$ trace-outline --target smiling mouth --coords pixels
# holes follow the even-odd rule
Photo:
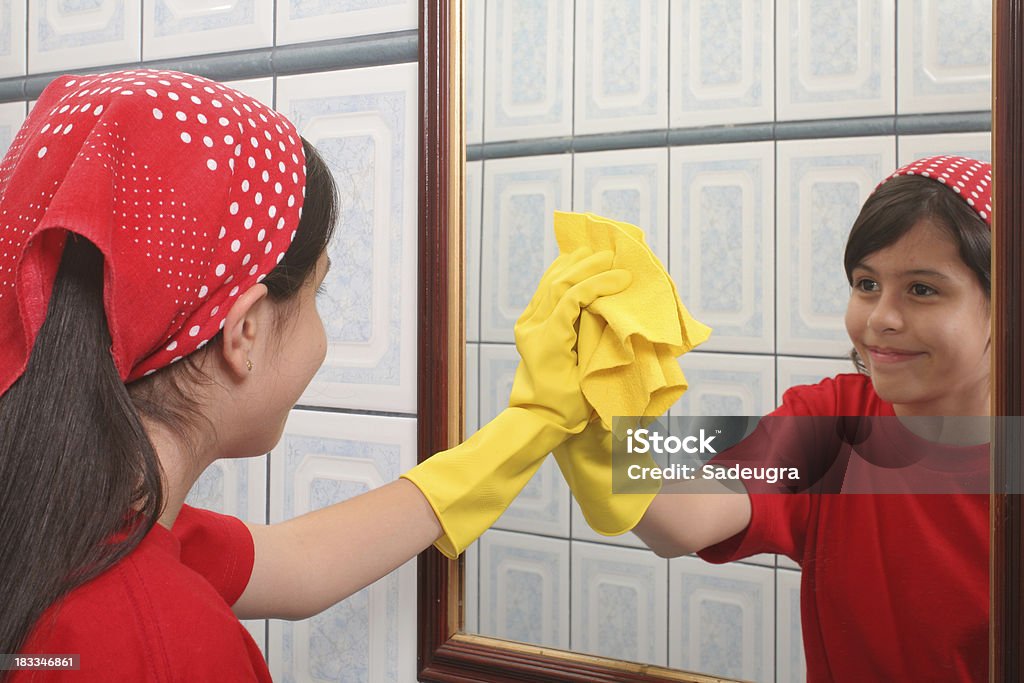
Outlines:
[[[918,352],[899,349],[895,349],[875,347],[867,347],[868,353],[873,364],[895,364],[909,361],[925,356],[924,352]]]

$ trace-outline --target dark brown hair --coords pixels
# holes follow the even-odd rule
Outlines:
[[[957,246],[960,257],[975,275],[986,296],[990,298],[991,286],[990,260],[991,248],[991,233],[987,224],[959,197],[947,186],[937,181],[919,176],[897,176],[882,184],[865,202],[850,231],[844,255],[844,266],[849,285],[853,285],[852,273],[855,267],[872,254],[897,242],[922,219],[929,219],[948,234]],[[850,355],[859,372],[867,374],[867,367],[853,349]]]
[[[157,454],[144,428],[143,418],[151,419],[180,434],[194,417],[178,376],[195,368],[188,358],[126,388],[109,352],[111,343],[103,303],[103,259],[98,249],[85,239],[69,234],[45,319],[32,350],[25,373],[0,398],[0,564],[0,653],[17,653],[44,611],[68,592],[111,567],[136,547],[163,513],[163,474]],[[333,233],[337,200],[331,173],[313,147],[303,140],[306,157],[306,197],[296,236],[279,265],[264,279],[273,300],[291,301],[311,277]],[[177,390],[161,395],[155,388],[172,386]]]

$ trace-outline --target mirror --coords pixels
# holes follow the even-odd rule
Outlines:
[[[714,363],[727,356],[732,362],[734,373],[747,374],[730,382],[728,378],[718,380],[733,389],[716,395],[691,391],[688,398],[707,413],[727,414],[737,406],[755,405],[749,414],[760,414],[771,409],[785,385],[816,381],[816,378],[846,370],[845,364],[819,359],[841,357],[847,347],[841,328],[830,327],[828,316],[836,312],[826,307],[814,309],[821,300],[799,298],[811,289],[777,279],[782,265],[769,263],[767,274],[763,268],[777,253],[780,262],[789,257],[783,225],[800,224],[794,206],[803,208],[799,200],[800,183],[786,182],[798,200],[787,203],[775,194],[780,179],[802,162],[806,165],[806,155],[800,156],[808,141],[828,140],[841,152],[832,156],[874,155],[870,164],[862,164],[838,177],[831,196],[820,197],[831,210],[825,227],[843,235],[861,200],[880,177],[907,159],[945,150],[978,155],[987,144],[978,141],[990,126],[987,99],[974,90],[979,80],[978,70],[952,68],[947,56],[935,52],[935,45],[914,45],[913,35],[905,37],[905,26],[932,27],[939,31],[957,23],[951,16],[956,7],[937,2],[902,2],[898,11],[887,2],[847,7],[845,3],[836,3],[837,13],[831,19],[860,21],[871,28],[855,35],[855,44],[880,46],[879,53],[891,54],[890,65],[916,63],[932,76],[947,77],[946,99],[961,100],[972,97],[971,112],[942,103],[943,92],[931,89],[926,79],[912,82],[907,76],[896,82],[892,73],[884,74],[878,67],[875,99],[862,96],[855,106],[840,105],[841,109],[820,100],[820,93],[828,70],[799,72],[810,78],[794,90],[793,84],[779,83],[777,74],[769,74],[767,88],[769,104],[759,110],[755,97],[742,102],[750,118],[727,110],[730,97],[743,99],[737,94],[737,84],[702,70],[691,77],[706,88],[702,93],[686,95],[661,91],[654,103],[621,86],[637,73],[663,78],[666,60],[646,58],[641,47],[658,41],[620,42],[621,64],[602,64],[600,53],[581,36],[587,36],[587,22],[597,20],[601,4],[576,0],[574,23],[571,3],[569,9],[551,9],[550,6],[537,16],[520,6],[516,12],[508,2],[466,3],[467,81],[474,78],[474,68],[487,87],[500,88],[499,78],[511,76],[520,82],[555,80],[532,101],[516,101],[514,92],[503,93],[502,103],[527,122],[517,129],[513,118],[492,112],[473,98],[480,95],[471,88],[466,95],[470,168],[466,180],[466,203],[470,220],[481,215],[481,223],[492,230],[506,229],[506,235],[519,237],[512,249],[498,250],[505,263],[516,258],[515,245],[544,244],[543,250],[519,252],[528,263],[517,274],[515,282],[507,283],[503,291],[493,280],[502,277],[502,266],[486,258],[495,240],[481,235],[481,241],[474,243],[472,228],[467,239],[467,334],[471,345],[477,344],[476,358],[471,350],[467,358],[467,374],[472,378],[475,370],[481,388],[485,383],[484,363],[481,361],[485,344],[499,346],[499,351],[511,341],[511,326],[516,310],[524,304],[544,265],[554,257],[550,241],[545,244],[545,236],[550,234],[550,208],[593,210],[647,226],[664,226],[665,233],[648,235],[655,251],[667,264],[679,284],[683,300],[699,318],[715,327],[727,339],[726,345],[684,357],[684,369],[696,389],[699,380],[705,386],[718,369]],[[546,641],[543,629],[532,645],[493,639],[478,616],[474,629],[463,629],[463,624],[471,622],[474,601],[480,601],[482,578],[475,583],[465,576],[476,572],[479,576],[484,561],[467,557],[467,572],[459,572],[456,565],[430,554],[421,561],[421,615],[432,626],[421,633],[421,674],[425,680],[455,680],[455,675],[478,675],[478,680],[507,680],[512,675],[545,680],[709,680],[667,666],[668,658],[639,665],[585,654],[586,647],[572,647],[573,653],[562,642]],[[705,178],[697,185],[704,197],[713,199],[716,192],[724,196],[737,187],[755,193],[767,181],[773,208],[754,210],[776,219],[779,235],[775,243],[765,240],[753,256],[745,255],[746,260],[727,262],[728,254],[723,254],[721,271],[749,274],[742,285],[756,290],[758,288],[777,289],[779,309],[766,319],[750,321],[729,308],[728,287],[722,287],[717,320],[710,313],[714,313],[712,305],[701,315],[701,292],[715,291],[713,281],[691,275],[699,271],[692,262],[674,259],[684,254],[674,218],[695,204],[686,199],[702,195],[691,187],[675,184],[689,172],[692,177],[701,175],[692,167],[704,164]],[[615,8],[625,14],[605,15],[601,20],[647,32],[668,26],[664,33],[686,29],[686,21],[700,21],[701,12],[712,12],[708,5],[686,5],[691,10],[680,20],[675,3],[633,3],[630,10]],[[519,223],[495,221],[483,185],[498,183],[504,170],[519,177],[505,180],[523,186],[541,187],[537,194],[554,197],[551,204],[531,209],[529,200],[506,193],[503,201],[518,202],[528,210],[537,210]],[[528,62],[519,70],[500,71],[501,50],[492,44],[501,37],[520,36],[542,19],[561,28],[547,37],[536,50],[523,52]],[[621,149],[630,149],[628,165],[651,168],[652,177],[666,174],[672,179],[671,191],[639,204],[637,197],[653,195],[645,188],[642,168],[635,168],[632,177],[624,181],[608,170],[608,158]],[[807,65],[808,53],[836,55],[821,45],[811,52],[801,52],[797,30],[777,32],[774,47],[743,39],[742,43],[766,49],[768,55],[796,53],[796,69]],[[643,115],[670,122],[660,129],[641,122],[635,130],[619,131],[617,136],[608,135],[607,118],[613,118],[617,106],[620,111],[633,107],[633,118],[643,121]],[[582,93],[580,71],[606,66],[619,80],[612,79],[600,93]],[[810,308],[811,315],[802,321],[804,328],[780,330],[774,348],[763,345],[769,329],[779,320],[791,321]],[[449,16],[424,15],[424,22],[434,22],[437,35],[442,27],[457,36],[455,8],[443,8],[436,13]],[[743,11],[763,10],[768,21],[746,21],[736,36],[747,36],[743,32],[765,24],[771,29],[772,3],[743,3]],[[467,431],[473,427],[473,414],[479,424],[489,417],[483,408],[484,398],[480,388],[475,402],[470,394],[465,409],[470,419]],[[729,177],[743,176],[743,161],[750,167],[753,158],[766,170],[752,182],[749,173],[740,184],[721,181]],[[750,565],[754,570],[769,570],[777,578],[795,569],[778,565],[774,558]],[[785,15],[800,21],[796,3],[781,2],[775,4],[774,13],[780,23]],[[993,610],[994,628],[1012,612],[1003,607],[998,581],[992,585],[998,608]],[[777,650],[769,674],[776,680],[787,680],[783,671],[798,677],[799,672],[781,668],[782,655]],[[772,372],[758,374],[757,362],[745,365],[746,357],[772,356]],[[1020,133],[1002,127],[998,150],[1016,153],[1009,140]],[[967,23],[959,21],[959,27],[969,26],[975,31],[988,31],[992,23],[983,14]],[[549,120],[543,120],[542,104],[550,106],[561,95],[563,111]],[[570,532],[566,540],[547,530],[544,535],[573,544],[593,541],[571,535],[578,530],[570,516]],[[871,57],[858,51],[856,57],[864,62],[846,64],[847,69],[876,68]],[[999,64],[1007,59],[1009,64],[1020,64],[1016,51],[1005,50],[999,54]],[[679,59],[666,64],[668,73],[685,73]],[[826,300],[830,294],[835,303],[835,285],[820,281]],[[606,191],[586,196],[587,191],[600,183],[603,169]],[[751,69],[751,63],[742,59],[719,66]],[[745,146],[748,151],[746,159],[728,156],[729,151]],[[822,259],[838,264],[834,244]],[[474,126],[497,135],[474,139]],[[1012,505],[1006,509],[1008,516],[993,515],[995,522],[1014,518]],[[775,619],[783,618],[775,608],[783,606],[777,594],[771,615]],[[1001,33],[1011,19],[1019,24],[1018,16],[1001,19],[998,23]],[[1003,187],[1009,176],[997,171],[997,187]],[[997,266],[997,273],[1020,272],[1019,268]],[[1021,633],[1013,628],[1017,622],[1008,619],[1006,633]],[[951,134],[962,146],[949,150],[948,144]],[[523,494],[543,500],[543,492],[529,490]],[[997,414],[1020,414],[1019,408],[997,410]],[[996,335],[996,340],[1015,340],[1018,334]],[[688,55],[692,60],[702,56],[698,45]],[[997,280],[994,301],[1000,301],[999,290],[1005,283]],[[493,20],[504,15],[508,23],[502,28]],[[996,154],[999,169],[1010,158]],[[718,33],[719,41],[734,35],[727,30]],[[446,428],[450,434],[455,417],[450,413]],[[486,375],[488,384],[498,384],[495,374]],[[559,187],[548,179],[570,179]],[[1009,384],[997,385],[996,393],[1009,390]],[[998,534],[992,552],[1001,552]],[[523,534],[515,529],[499,529],[507,534]],[[575,42],[575,73],[570,53]],[[562,515],[568,505],[555,509],[555,516]],[[483,255],[474,268],[473,253]],[[1005,224],[997,203],[998,224]],[[1010,505],[1012,499],[1004,497],[996,502]],[[841,59],[830,64],[841,72]],[[538,160],[535,166],[527,167],[524,160]],[[760,386],[746,378],[763,378]],[[997,369],[993,376],[1000,378],[1007,374]],[[582,182],[587,172],[596,180]],[[491,208],[497,201],[489,189]],[[575,102],[569,97],[575,81]],[[1008,559],[1006,574],[1012,576],[1012,568]],[[797,259],[806,255],[799,252],[799,245],[795,245]],[[739,670],[735,677],[752,677]],[[594,101],[587,102],[586,94],[595,95]],[[997,314],[997,325],[1007,323]],[[786,309],[792,299],[799,305]],[[769,306],[774,297],[768,296],[764,302]],[[997,654],[1008,649],[994,646]],[[705,676],[724,672],[704,671]],[[996,248],[1000,254],[1013,249]],[[662,154],[647,156],[654,149]],[[512,287],[521,286],[524,295]],[[823,344],[828,352],[817,351]],[[424,92],[432,90],[424,82]],[[684,122],[675,116],[688,116]],[[636,114],[645,107],[647,114]],[[552,55],[560,55],[561,64]],[[699,240],[699,234],[687,236]],[[679,190],[690,191],[685,197]],[[815,36],[829,36],[827,31]],[[536,214],[542,216],[537,226]]]

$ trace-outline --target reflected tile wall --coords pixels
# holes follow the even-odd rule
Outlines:
[[[487,4],[485,54],[485,80],[487,84],[485,106],[484,140],[488,142],[572,134],[573,24],[574,3],[540,0],[493,0]]]
[[[575,135],[622,130],[659,129],[666,127],[668,122],[668,0],[577,0],[576,5],[574,92],[575,96]]]
[[[778,45],[777,60],[777,118],[783,120],[894,114],[895,0],[777,0]]]
[[[679,362],[690,387],[670,410],[669,415],[727,416],[732,415],[763,415],[774,408],[774,356],[747,356],[736,354],[719,354],[695,352],[686,353]]]
[[[277,0],[276,44],[290,44],[360,35],[369,35],[418,28],[418,3],[414,0]]]
[[[464,179],[465,215],[465,279],[466,301],[465,333],[467,341],[480,341],[481,261],[482,217],[483,162],[475,161],[466,163]]]
[[[730,1],[708,0],[672,0],[670,11],[671,43],[671,127],[684,127],[772,120],[774,114],[774,63],[773,0]]]
[[[491,529],[480,538],[480,634],[527,643],[564,649],[569,648],[569,604],[570,598],[569,575],[570,541]]]
[[[5,154],[15,137],[26,116],[26,107],[25,103],[19,102],[0,104],[0,159]]]
[[[780,141],[777,145],[778,220],[777,297],[778,302],[777,349],[782,354],[842,357],[848,351],[849,341],[843,320],[850,289],[841,263],[846,238],[864,200],[881,180],[895,168],[895,140],[890,137],[829,139],[809,141]]]
[[[487,160],[484,165],[484,180],[482,258],[490,266],[482,271],[481,286],[481,340],[491,342],[514,342],[513,325],[531,298],[544,271],[557,255],[553,226],[553,211],[571,209],[571,158],[567,155]]]
[[[941,134],[906,136],[900,136],[897,143],[898,155],[898,162],[901,166],[914,160],[926,157],[947,154],[955,154],[992,162],[991,133],[980,133]]]
[[[24,29],[26,20],[27,0],[0,0],[0,78],[24,75],[26,71],[26,59],[25,46],[26,34]]]
[[[275,681],[322,680],[350,680],[404,683],[415,678],[416,646],[416,616],[415,559],[316,617],[298,622],[271,621],[269,662]],[[392,481],[416,463],[416,423],[415,419],[292,410],[282,440],[270,453],[272,482],[269,520],[274,523],[345,500]]]
[[[726,677],[760,681],[774,681],[775,664],[775,572],[770,568],[736,564],[714,566],[692,556],[669,560],[670,601],[669,606],[669,666]]]
[[[802,638],[800,600],[800,585],[801,575],[799,571],[780,569],[776,574],[777,619],[776,623],[777,643],[777,669],[776,680],[782,683],[804,683],[806,679],[806,664]]]
[[[30,0],[28,11],[28,73],[35,73],[79,69],[83,67],[139,61],[141,55],[141,3],[128,0],[78,0],[71,2],[54,2],[50,0]]]
[[[416,90],[417,70],[415,63],[278,78],[278,108],[293,121],[301,134],[316,145],[333,173],[339,192],[339,221],[329,252],[333,263],[320,304],[328,336],[328,358],[301,399],[304,404],[414,413],[416,402],[416,248],[418,163],[417,150],[418,102]]]
[[[668,560],[656,556],[650,551],[605,546],[574,541],[571,546],[572,559],[571,646],[574,651],[629,661],[661,665],[667,665]]]
[[[900,38],[898,45],[898,113],[916,113],[948,111],[986,110],[991,108],[992,6],[991,2],[964,2],[960,0],[901,0],[898,4],[898,26]]]
[[[671,149],[672,250],[670,271],[678,287],[680,296],[693,316],[713,328],[713,335],[701,348],[705,350],[771,353],[774,349],[774,301],[772,284],[774,273],[774,143],[765,142],[728,145],[681,147]]]
[[[143,6],[143,59],[149,60],[208,53],[212,44],[218,52],[267,47],[273,44],[273,5],[255,0],[234,0],[207,4],[197,3],[192,0],[148,0]]]
[[[573,211],[588,212],[633,224],[644,231],[646,241],[664,265],[668,263],[668,226],[668,155],[666,149],[641,149],[574,154],[574,190]]]
[[[800,385],[816,384],[826,378],[834,377],[838,374],[847,374],[856,372],[853,362],[848,358],[825,359],[821,358],[799,358],[778,356],[776,360],[777,370],[777,387],[776,405],[781,405],[784,393],[790,388]]]
[[[484,69],[484,45],[486,0],[463,0],[464,49],[465,69],[464,73],[465,95],[464,103],[466,144],[470,145],[483,143],[484,98],[485,94]]]

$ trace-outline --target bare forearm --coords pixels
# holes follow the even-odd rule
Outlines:
[[[358,591],[397,568],[429,546],[441,535],[441,528],[434,513],[416,486],[402,479],[338,504],[309,513],[279,524],[251,528],[256,549],[255,567],[247,589],[233,608],[241,618],[273,617],[291,619],[302,619],[316,614]]]
[[[751,509],[749,497],[743,493],[731,492],[719,485],[691,482],[686,482],[665,487],[655,498],[634,532],[649,548],[661,557],[675,557],[690,554],[725,540],[744,530],[750,522]]]

